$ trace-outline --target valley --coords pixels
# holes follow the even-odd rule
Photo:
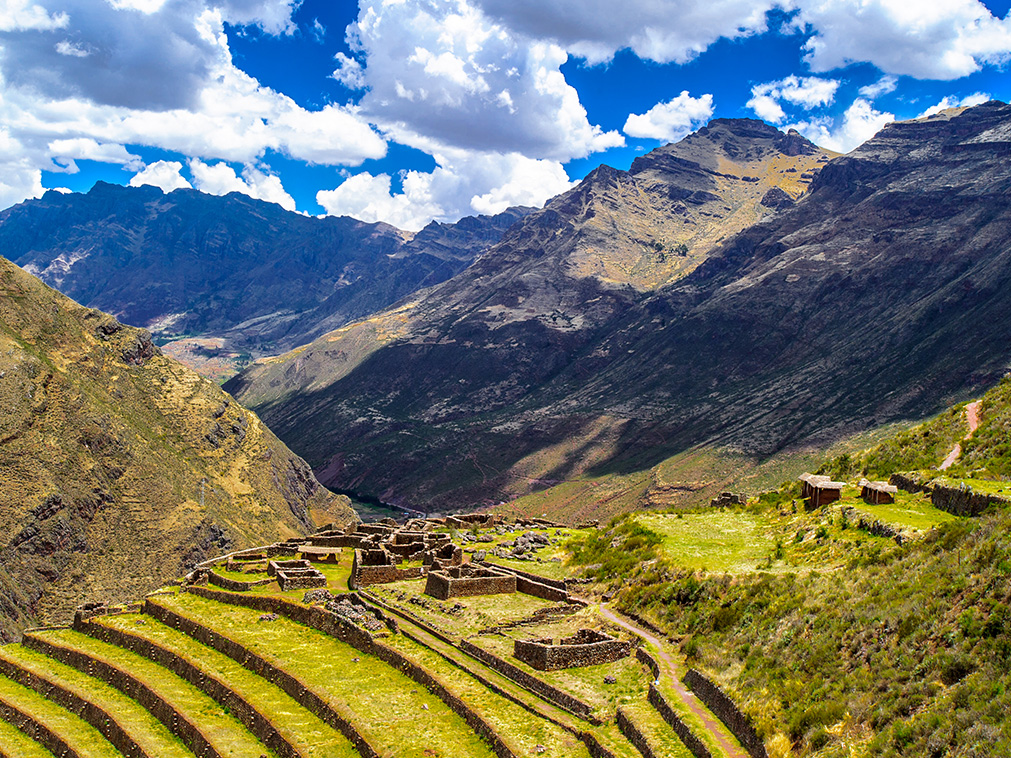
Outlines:
[[[544,206],[429,225],[416,234],[344,217],[309,218],[248,197],[97,184],[87,195],[49,193],[0,213],[0,339],[0,638],[0,756],[276,756],[457,756],[617,758],[821,758],[1007,755],[1011,750],[1011,540],[1011,344],[1008,339],[1010,105],[993,101],[892,124],[845,156],[753,119],[716,119],[679,142],[637,157],[627,172],[603,166]]]

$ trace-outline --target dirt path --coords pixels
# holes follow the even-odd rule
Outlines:
[[[965,409],[969,427],[969,431],[962,440],[963,441],[970,439],[979,426],[979,418],[978,413],[981,401],[977,400],[967,405]],[[962,451],[962,446],[957,442],[948,455],[940,465],[939,470],[947,470],[958,459]]]
[[[666,650],[665,643],[645,629],[612,611],[602,603],[599,608],[601,615],[611,621],[643,638],[652,645],[666,670],[666,674],[670,677],[673,688],[683,702],[699,719],[710,734],[717,742],[726,758],[750,758],[748,753],[744,750],[726,728],[698,699],[681,680],[679,667]]]

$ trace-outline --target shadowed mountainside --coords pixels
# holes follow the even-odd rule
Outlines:
[[[126,323],[150,329],[160,343],[186,337],[169,348],[175,356],[201,368],[216,356],[240,360],[243,354],[262,355],[288,349],[352,320],[381,309],[417,289],[439,283],[463,269],[529,209],[515,208],[493,217],[466,218],[456,224],[433,223],[414,236],[385,224],[367,223],[344,217],[310,218],[237,193],[217,197],[186,189],[164,194],[157,187],[123,187],[100,182],[87,194],[46,193],[42,199],[29,201],[0,213],[0,247],[8,258],[82,304],[110,312]]]
[[[522,458],[562,443],[571,447],[564,454],[586,466],[608,459],[607,440],[621,424],[610,411],[588,418],[569,408],[547,420],[539,413],[520,419],[532,397],[554,384],[561,373],[594,359],[594,346],[651,293],[681,281],[706,259],[714,243],[793,203],[829,156],[801,137],[752,120],[718,120],[690,137],[639,158],[627,172],[601,166],[576,187],[510,229],[496,246],[456,277],[377,315],[324,336],[311,345],[252,367],[227,386],[263,412],[272,426],[299,446],[325,482],[394,499],[434,502],[462,497],[500,497],[515,491],[512,480],[541,476],[543,464],[507,473]],[[574,379],[576,388],[586,378],[581,372]]]
[[[75,605],[90,599],[132,598],[174,577],[212,553],[310,532],[316,522],[346,522],[355,516],[346,500],[321,488],[304,461],[291,453],[257,418],[208,381],[159,353],[146,331],[124,326],[107,314],[79,306],[0,257],[0,503],[0,639],[10,639],[17,628],[41,621],[64,620]]]

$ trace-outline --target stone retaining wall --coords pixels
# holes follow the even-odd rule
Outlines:
[[[254,587],[271,583],[275,581],[273,578],[264,579],[245,582],[224,577],[213,571],[208,571],[208,578],[209,583],[230,591],[237,592],[245,592]]]
[[[544,699],[585,720],[598,726],[601,722],[592,715],[592,708],[575,697],[545,682],[466,640],[460,640],[459,649]]]
[[[659,663],[653,658],[645,648],[640,646],[636,648],[636,657],[638,661],[649,668],[654,679],[655,680],[659,679],[660,673]]]
[[[577,736],[586,746],[588,751],[592,758],[617,758],[614,753],[602,745],[593,734],[586,732],[579,732]]]
[[[27,647],[68,665],[84,673],[99,679],[122,692],[145,708],[183,742],[197,758],[223,758],[214,748],[198,728],[159,695],[142,682],[130,674],[114,666],[82,652],[61,646],[32,635],[25,635],[22,642]]]
[[[165,624],[189,636],[198,642],[227,656],[255,674],[273,683],[304,707],[329,725],[342,733],[354,746],[362,758],[381,758],[352,724],[349,719],[309,689],[299,679],[268,662],[242,645],[156,603],[147,601],[144,612]]]
[[[652,748],[645,736],[634,723],[629,718],[622,708],[618,707],[616,714],[617,723],[619,730],[639,752],[645,758],[659,758]]]
[[[900,545],[904,542],[904,537],[901,529],[858,512],[850,506],[843,506],[842,513],[847,519],[856,520],[856,525],[859,529],[867,532],[870,534],[895,540]]]
[[[0,717],[42,746],[58,758],[80,758],[79,754],[57,735],[46,726],[7,702],[0,700]]]
[[[888,482],[904,490],[912,492],[930,492],[933,507],[958,516],[978,516],[994,505],[1011,505],[1011,498],[993,494],[977,492],[968,487],[955,487],[928,482],[923,484],[913,477],[901,474],[892,474]]]
[[[649,687],[648,698],[649,702],[685,745],[695,758],[712,758],[711,753],[706,745],[696,736],[671,707],[656,685],[651,683]]]
[[[768,758],[764,743],[753,727],[750,720],[721,689],[698,671],[690,668],[683,680],[699,698],[728,728],[736,737],[753,758]]]
[[[169,670],[202,691],[230,712],[258,739],[282,758],[300,758],[298,752],[278,731],[269,719],[221,681],[175,653],[145,638],[93,622],[80,624],[78,631],[102,641],[130,651],[150,660]]]
[[[0,674],[32,690],[74,714],[97,730],[122,754],[127,758],[158,758],[158,756],[148,756],[110,714],[99,706],[79,696],[56,682],[43,678],[11,661],[0,659]]]
[[[252,607],[257,607],[247,601],[260,600],[275,601],[269,610],[335,637],[366,654],[373,655],[428,689],[463,719],[475,732],[489,743],[499,758],[516,758],[490,725],[474,712],[461,700],[451,693],[432,675],[390,647],[377,643],[369,634],[325,611],[312,607],[307,608],[275,598],[248,596],[230,596],[225,602]],[[193,593],[219,601],[221,595],[227,594],[201,588],[190,588]],[[328,616],[339,622],[340,628],[349,627],[355,632],[343,637],[328,630],[334,627]]]

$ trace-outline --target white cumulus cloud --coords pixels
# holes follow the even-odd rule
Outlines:
[[[368,88],[360,103],[361,111],[399,142],[434,153],[441,149],[463,149],[504,154],[516,152],[531,158],[564,161],[623,144],[622,136],[591,124],[575,90],[559,70],[569,57],[564,49],[552,42],[531,38],[495,22],[468,0],[443,3],[414,0],[392,2],[361,0],[358,21],[349,28],[349,36],[366,61],[360,83]],[[341,58],[336,75],[357,82],[358,69]]]
[[[720,38],[734,39],[766,31],[766,12],[783,3],[766,0],[629,0],[616,5],[612,0],[474,0],[490,18],[533,38],[549,39],[592,64],[608,62],[618,50],[630,49],[641,58],[661,63],[672,62],[683,63],[691,60]]]
[[[752,89],[752,96],[746,105],[760,118],[771,123],[779,124],[786,120],[787,115],[780,103],[786,102],[807,110],[833,103],[840,81],[815,77],[799,77],[791,75],[781,80],[756,85]]]
[[[683,138],[690,132],[710,119],[714,110],[713,97],[710,93],[694,99],[687,91],[682,91],[678,96],[669,101],[656,104],[644,114],[629,114],[623,129],[624,133],[629,136],[668,142],[674,142]]]
[[[982,104],[992,99],[989,94],[978,92],[960,99],[946,96],[940,101],[920,114],[920,117],[927,117],[948,109],[958,107],[970,107]]]
[[[206,193],[216,195],[224,195],[234,192],[245,194],[256,199],[277,203],[287,210],[294,211],[296,207],[294,200],[284,189],[279,177],[262,171],[251,165],[243,166],[241,177],[226,163],[208,164],[198,159],[192,159],[189,165],[195,188]]]
[[[428,174],[411,170],[403,175],[401,192],[393,192],[391,176],[363,173],[351,176],[335,189],[317,192],[317,201],[330,215],[347,215],[367,221],[384,221],[402,229],[418,230],[431,220],[455,220],[466,214],[494,214],[516,205],[540,206],[548,199],[570,188],[572,184],[558,162],[533,159],[517,154],[478,154],[455,150],[449,156],[439,156],[444,163]]]
[[[888,74],[910,76],[923,79],[951,80],[973,73],[986,64],[1000,64],[1011,59],[1011,16],[1001,19],[995,18],[985,5],[977,0],[821,0],[797,0],[795,24],[811,33],[806,45],[808,62],[814,72],[830,71],[855,62],[869,62]]]
[[[160,160],[146,166],[131,178],[129,186],[136,187],[146,185],[158,186],[162,191],[167,193],[179,188],[191,188],[192,186],[181,174],[182,164],[177,161],[168,161]]]
[[[869,101],[863,98],[857,98],[837,121],[827,117],[799,123],[792,125],[803,135],[819,146],[841,153],[847,153],[873,136],[888,123],[896,120],[892,113],[877,111]]]

